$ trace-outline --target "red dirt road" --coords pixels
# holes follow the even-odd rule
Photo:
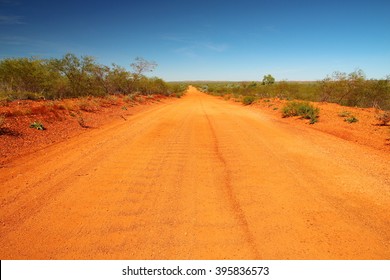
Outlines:
[[[190,88],[188,94],[175,102],[158,106],[102,128],[88,132],[30,155],[15,160],[0,170],[0,249],[0,259],[390,259],[390,154],[354,144],[309,128],[292,126],[278,121],[270,115],[208,96]]]

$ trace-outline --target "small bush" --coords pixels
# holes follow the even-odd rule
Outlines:
[[[223,96],[224,100],[230,100],[232,97],[232,95],[230,94],[226,94]]]
[[[385,111],[387,112],[379,113],[376,115],[376,119],[379,121],[379,125],[384,126],[388,125],[388,124],[390,121],[390,111]]]
[[[184,92],[177,92],[173,95],[177,98],[181,98],[184,94]]]
[[[300,116],[305,119],[310,119],[310,124],[314,124],[318,121],[319,113],[319,108],[317,108],[311,105],[307,102],[299,102],[291,101],[293,102],[288,102],[282,109],[282,115],[283,117]]]
[[[39,130],[44,130],[46,129],[42,123],[36,121],[30,124],[30,128],[33,128]]]
[[[16,98],[14,99],[29,100],[41,100],[45,99],[44,95],[40,93],[25,91],[20,91],[22,92],[17,92],[12,95]]]
[[[136,99],[136,94],[129,94],[125,96],[124,101],[127,102],[134,102]]]
[[[245,96],[242,101],[242,102],[244,105],[248,105],[252,104],[255,100],[255,97],[253,96]]]
[[[344,119],[344,121],[350,123],[354,123],[358,122],[358,120],[355,116],[351,115],[350,117]]]

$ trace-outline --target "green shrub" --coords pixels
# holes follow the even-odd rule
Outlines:
[[[125,96],[124,99],[125,102],[134,102],[136,99],[136,94],[129,94]]]
[[[384,126],[388,125],[388,124],[390,121],[390,111],[386,111],[382,113],[378,113],[376,116],[376,119],[379,121],[379,125]]]
[[[177,98],[181,98],[184,94],[184,92],[177,92],[173,95]]]
[[[135,72],[131,72],[121,67],[114,64],[110,67],[97,63],[96,59],[90,56],[83,56],[79,57],[73,54],[69,53],[60,58],[47,59],[29,58],[8,58],[0,59],[0,99],[6,98],[6,100],[27,99],[35,100],[44,99],[57,99],[87,96],[106,96],[111,93],[120,93],[124,94],[138,91],[144,94],[150,94],[157,93],[167,95],[170,91],[168,84],[161,79],[155,77],[149,78],[143,74],[153,70],[158,65],[141,58],[137,58],[135,63],[131,64]],[[171,88],[175,92],[179,90],[184,91],[184,85],[178,84]]]
[[[358,119],[354,116],[353,115],[349,116],[349,117],[344,119],[345,122],[352,123],[358,122]]]
[[[36,121],[30,124],[30,128],[34,128],[38,130],[44,130],[46,129],[42,123]]]
[[[310,119],[310,124],[314,124],[318,121],[319,113],[319,108],[317,108],[313,106],[307,102],[302,102],[290,101],[292,102],[287,102],[287,103],[282,109],[282,115],[283,117],[300,116],[305,119]]]
[[[255,97],[253,96],[244,96],[244,97],[242,101],[242,102],[244,105],[248,105],[252,104],[255,100]]]
[[[344,121],[349,123],[353,123],[358,122],[358,119],[349,112],[347,111],[343,111],[339,113],[338,116],[343,117],[344,117]]]
[[[232,95],[230,94],[226,94],[223,96],[224,100],[230,100],[232,97]]]

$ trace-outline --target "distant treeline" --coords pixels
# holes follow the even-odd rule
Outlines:
[[[340,72],[336,72],[320,81],[308,82],[293,82],[283,81],[275,82],[269,79],[270,75],[264,77],[263,81],[255,82],[200,82],[194,85],[206,92],[216,95],[222,95],[231,94],[236,97],[243,96],[252,96],[256,98],[265,98],[276,97],[291,100],[295,99],[312,101],[329,102],[336,103],[347,106],[370,107],[374,107],[386,110],[390,110],[390,76],[380,80],[372,79],[366,79],[364,72],[360,69],[348,74]]]
[[[154,77],[150,78],[145,76],[143,72],[150,72],[158,65],[153,62],[150,62],[142,58],[137,58],[130,66],[135,70],[132,72],[128,71],[124,68],[114,64],[110,67],[97,63],[93,57],[89,56],[83,56],[79,57],[69,53],[58,59],[54,58],[50,59],[30,58],[7,58],[0,60],[0,100],[31,99],[57,99],[78,97],[85,96],[102,96],[110,94],[140,94],[144,95],[153,94],[171,95],[185,90],[185,86],[180,84],[169,84],[160,78]]]

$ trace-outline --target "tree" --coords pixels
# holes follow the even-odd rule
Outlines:
[[[152,61],[148,61],[141,57],[136,57],[135,60],[135,62],[130,64],[131,67],[133,68],[135,76],[139,77],[143,75],[146,72],[152,72],[157,67],[157,63],[156,63]]]
[[[147,84],[148,80],[144,75],[145,72],[151,72],[157,67],[156,63],[152,61],[148,61],[143,58],[139,57],[137,57],[134,63],[130,64],[134,71],[133,76],[133,86],[137,92],[142,91],[140,92],[146,93]]]
[[[96,76],[96,72],[97,66],[93,57],[89,56],[82,56],[80,60],[75,54],[68,53],[61,59],[55,59],[52,61],[53,67],[57,69],[60,73],[68,79],[70,90],[70,96],[73,97],[79,96],[83,96],[94,93],[94,89],[90,85],[95,85],[94,80]]]
[[[349,106],[355,106],[362,105],[361,102],[364,101],[365,96],[367,95],[367,90],[368,92],[365,74],[361,69],[358,69],[353,72],[351,72],[348,76],[348,94],[346,97],[346,104]]]
[[[262,82],[263,85],[270,85],[275,83],[275,79],[272,75],[268,74],[269,75],[264,75]]]
[[[109,72],[106,79],[108,84],[109,90],[107,90],[111,93],[120,93],[124,94],[128,93],[132,91],[131,84],[131,74],[122,67],[112,63],[112,67]]]
[[[0,84],[1,90],[8,92],[12,92],[20,98],[26,98],[49,97],[56,91],[58,82],[61,77],[57,72],[50,68],[48,60],[36,58],[8,58],[0,61]]]

